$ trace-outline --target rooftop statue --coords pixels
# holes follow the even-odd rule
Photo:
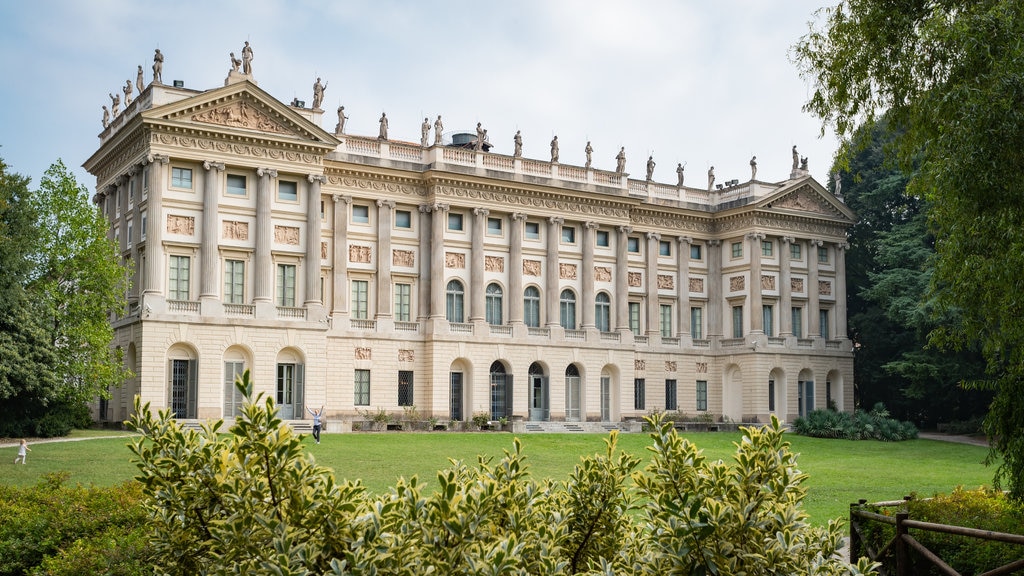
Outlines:
[[[441,115],[439,115],[434,123],[435,139],[435,145],[441,145],[442,143],[443,124]]]
[[[429,137],[430,125],[428,117],[425,117],[423,122],[421,126],[421,146],[425,148],[428,146]]]
[[[653,174],[656,164],[654,160],[652,154],[647,161],[646,170],[646,180],[651,182]]]
[[[522,140],[521,133],[518,129],[514,137],[514,157],[522,157]]]
[[[559,159],[559,149],[558,138],[556,134],[551,141],[551,163],[558,163]]]
[[[159,48],[157,48],[154,55],[153,72],[153,84],[162,84],[162,68],[164,60],[164,57]]]
[[[144,90],[144,83],[143,70],[142,65],[138,65],[137,75],[136,80],[136,87],[140,95]]]
[[[104,129],[108,128],[110,123],[110,113],[106,105],[102,106],[103,110],[102,123]]]
[[[379,121],[379,134],[378,138],[382,140],[388,140],[388,119],[386,118],[386,114],[382,112],[382,115]]]
[[[751,181],[755,180],[757,171],[757,166],[756,155],[751,158],[750,162],[751,172]]]
[[[708,171],[708,191],[711,191],[713,189],[715,178],[714,168],[715,167],[711,166]]]
[[[344,106],[339,106],[337,110],[338,121],[335,128],[335,135],[340,135],[344,133],[345,121],[348,117],[344,113]]]
[[[116,117],[119,112],[119,108],[121,100],[120,101],[120,96],[116,94],[110,93],[109,96],[112,102],[111,108],[111,112],[112,116]]]
[[[592,164],[592,155],[593,149],[590,141],[588,141],[585,148],[585,152],[586,160],[585,167],[589,169]]]
[[[132,99],[133,87],[130,79],[125,81],[126,83],[122,90],[124,94],[124,102],[126,110],[131,103]]]
[[[685,168],[682,163],[678,163],[676,171],[677,175],[677,186],[681,188],[684,184],[684,178],[685,174],[684,172]]]
[[[623,145],[620,149],[620,152],[616,156],[616,172],[621,174],[625,172],[626,157]]]
[[[246,41],[242,50],[242,57],[243,73],[247,75],[252,75],[252,68],[251,63],[253,59],[253,51],[248,41]]]
[[[321,85],[321,78],[318,77],[313,87],[313,92],[312,109],[319,109],[323,101],[325,91],[327,87],[327,83],[325,82]]]
[[[229,53],[231,65],[231,72],[238,73],[242,63],[241,59],[237,58],[233,52]]]

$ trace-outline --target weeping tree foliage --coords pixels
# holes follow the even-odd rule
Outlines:
[[[904,131],[896,135],[895,153],[906,168],[916,161],[917,170],[909,184],[909,193],[927,200],[937,256],[930,288],[936,312],[957,320],[932,330],[930,342],[954,350],[978,344],[985,358],[989,377],[973,384],[991,388],[997,392],[984,425],[993,442],[989,462],[1000,462],[994,481],[1008,488],[1015,499],[1024,499],[1024,389],[1024,243],[1024,109],[1024,3],[1019,0],[847,0],[825,11],[822,25],[814,24],[793,50],[802,74],[815,86],[806,108],[847,138],[859,125],[875,123],[883,114]]]
[[[474,466],[457,460],[437,473],[436,487],[428,492],[416,478],[402,479],[384,495],[370,495],[358,481],[339,482],[304,450],[301,438],[281,422],[271,397],[253,397],[248,370],[235,383],[247,399],[234,424],[224,434],[222,421],[207,424],[200,430],[183,429],[167,410],[155,413],[137,401],[130,427],[145,434],[131,443],[148,509],[153,564],[158,574],[393,575],[551,575],[778,574],[848,575],[873,574],[874,565],[861,558],[855,567],[836,555],[844,533],[838,520],[825,527],[810,526],[802,505],[806,475],[800,472],[778,420],[762,428],[745,429],[733,462],[711,461],[658,416],[651,418],[651,460],[644,471],[637,470],[640,458],[618,452],[615,432],[608,437],[604,452],[583,458],[565,482],[533,479],[518,439],[499,461],[481,457]]]

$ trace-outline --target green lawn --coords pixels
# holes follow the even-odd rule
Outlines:
[[[849,504],[862,497],[870,501],[897,499],[912,492],[925,496],[938,492],[948,492],[959,485],[971,488],[991,484],[993,469],[982,464],[987,448],[929,440],[892,443],[814,439],[789,434],[793,450],[799,453],[800,468],[809,475],[806,508],[814,523],[823,523],[828,519],[847,515]],[[334,470],[338,478],[359,479],[374,493],[389,489],[398,477],[416,475],[433,485],[437,470],[447,466],[450,457],[475,465],[478,454],[500,458],[504,450],[512,449],[512,435],[505,433],[356,433],[324,435],[320,446],[307,439],[306,446],[319,463]],[[48,472],[69,471],[71,483],[107,485],[131,479],[135,472],[125,438],[101,437],[89,440],[32,444],[27,466],[13,465],[17,447],[0,448],[0,484],[32,485]],[[533,476],[564,480],[582,455],[604,451],[603,435],[582,434],[527,434],[520,436]],[[739,433],[690,433],[686,435],[711,458],[730,458]],[[646,434],[622,434],[618,448],[640,456],[644,466],[649,459],[646,448],[651,442]]]

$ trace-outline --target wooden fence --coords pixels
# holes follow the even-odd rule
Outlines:
[[[898,512],[891,516],[864,510],[866,506],[878,507],[903,506],[902,501],[876,503],[868,505],[866,499],[850,505],[850,561],[854,563],[858,557],[865,556],[882,564],[879,574],[883,576],[909,576],[915,573],[910,550],[917,552],[919,558],[931,564],[941,573],[950,576],[965,576],[951,567],[934,552],[926,547],[912,534],[910,530],[943,533],[990,541],[1004,542],[1024,546],[1024,536],[1020,535],[912,520],[907,512]],[[873,522],[887,524],[895,527],[895,535],[880,550],[865,543],[864,532],[866,524]],[[987,571],[977,576],[994,576],[1011,574],[1024,569],[1024,547],[1020,559]]]

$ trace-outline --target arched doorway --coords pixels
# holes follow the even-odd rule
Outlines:
[[[565,418],[567,422],[577,422],[581,420],[581,379],[579,371],[575,364],[570,364],[565,371],[565,390],[566,394],[565,403]]]
[[[197,418],[198,393],[197,385],[198,379],[198,357],[195,351],[191,346],[184,344],[175,344],[168,351],[168,373],[169,377],[168,404],[174,417],[180,419]]]
[[[549,419],[549,409],[550,405],[549,392],[549,381],[542,365],[534,361],[530,366],[528,372],[529,400],[530,404],[529,413],[529,417],[531,421],[545,421]]]
[[[722,414],[734,421],[743,421],[744,401],[744,394],[743,375],[741,370],[738,365],[733,364],[726,368],[723,379],[722,402]]]
[[[499,361],[494,361],[490,367],[489,373],[490,379],[490,410],[491,420],[498,420],[502,418],[509,418],[512,414],[513,375],[507,373],[505,365]]]
[[[813,375],[810,370],[805,369],[800,371],[797,383],[798,409],[798,415],[805,418],[809,413],[815,409],[815,393]]]
[[[276,369],[276,377],[275,398],[279,411],[279,417],[284,420],[301,419],[303,414],[304,398],[304,366],[301,355],[296,350],[286,349],[278,353]],[[365,382],[368,390],[370,382]]]

